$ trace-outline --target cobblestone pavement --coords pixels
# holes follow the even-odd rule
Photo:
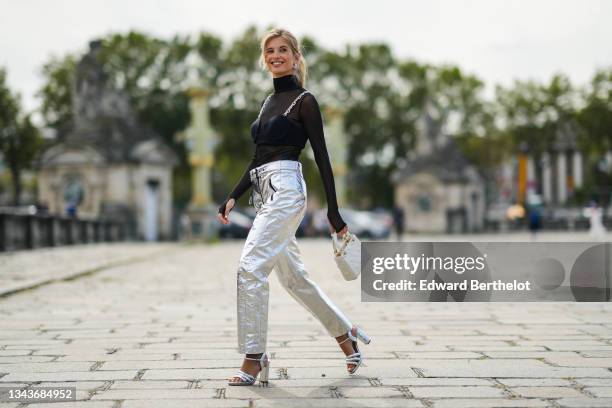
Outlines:
[[[77,402],[38,404],[0,403],[0,407],[100,407],[117,408],[154,407],[612,407],[612,303],[360,303],[359,281],[345,282],[334,267],[328,240],[300,240],[301,253],[311,276],[350,317],[373,337],[372,344],[361,347],[367,361],[355,377],[346,375],[343,354],[321,325],[284,291],[275,277],[271,278],[271,293],[268,350],[272,356],[271,387],[228,387],[226,380],[242,362],[236,350],[236,268],[243,241],[209,244],[150,246],[143,256],[68,280],[56,280],[42,286],[0,298],[0,386],[27,386],[76,385]],[[57,249],[57,257],[66,269],[78,270],[79,258],[59,254],[72,248]],[[541,239],[579,241],[581,236],[549,236]],[[138,253],[140,246],[131,244],[115,250]],[[0,269],[3,275],[12,255],[6,255]],[[27,262],[26,268],[41,267]],[[96,247],[88,248],[92,257]]]

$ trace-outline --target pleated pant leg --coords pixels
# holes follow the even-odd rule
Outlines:
[[[310,279],[302,261],[296,238],[294,236],[280,253],[276,264],[277,274],[280,282],[291,295],[297,301],[323,324],[330,336],[337,337],[348,332],[352,326],[351,322],[342,312],[329,298],[315,282]]]

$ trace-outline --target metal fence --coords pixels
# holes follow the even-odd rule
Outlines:
[[[53,215],[28,214],[0,212],[0,251],[6,251],[65,245],[82,244],[98,242],[104,242],[121,241],[127,239],[127,231],[123,224],[114,221],[90,220],[64,217]]]

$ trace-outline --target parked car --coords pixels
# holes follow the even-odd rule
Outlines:
[[[387,239],[390,235],[393,222],[392,218],[388,212],[383,212],[361,211],[345,208],[340,208],[340,214],[349,227],[351,232],[355,233],[359,238],[374,239]],[[329,236],[329,225],[327,219],[327,210],[323,209],[316,212],[313,217],[313,225],[318,234],[322,236]]]
[[[250,215],[243,211],[237,210],[235,207],[230,213],[229,217],[230,223],[226,225],[223,223],[219,229],[219,238],[246,238],[252,225],[254,217]]]

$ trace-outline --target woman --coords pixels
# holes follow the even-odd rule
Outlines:
[[[295,37],[285,29],[272,29],[261,41],[261,64],[272,74],[274,90],[263,102],[259,115],[251,127],[251,135],[256,146],[254,157],[244,174],[227,199],[219,208],[218,219],[225,224],[229,223],[229,214],[235,203],[249,187],[253,187],[252,198],[257,214],[247,238],[238,267],[237,286],[238,342],[239,352],[246,354],[242,367],[229,381],[229,385],[253,385],[259,373],[261,383],[267,384],[269,369],[269,359],[266,353],[268,300],[268,276],[275,266],[281,283],[295,299],[320,320],[331,336],[335,337],[345,354],[348,373],[354,374],[363,361],[356,342],[357,338],[367,344],[370,340],[362,330],[354,326],[309,277],[301,261],[295,233],[305,213],[307,192],[298,157],[306,142],[310,141],[324,186],[328,205],[327,220],[340,237],[349,231],[338,210],[333,174],[324,139],[321,114],[315,97],[303,88],[306,77],[306,65]]]

